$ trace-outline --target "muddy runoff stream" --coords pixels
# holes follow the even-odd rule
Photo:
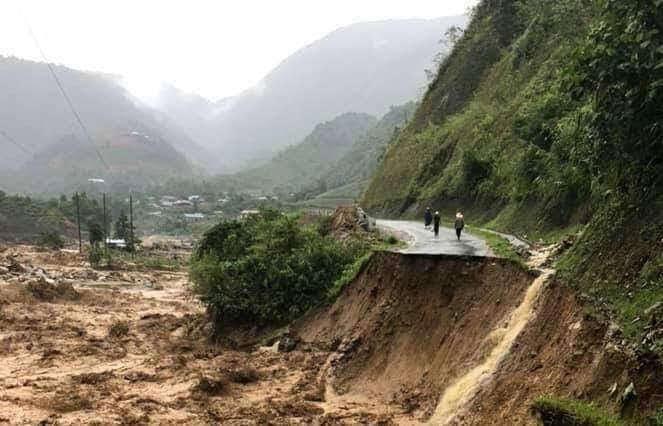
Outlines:
[[[546,269],[532,284],[527,290],[521,303],[510,315],[505,326],[493,330],[484,341],[487,346],[493,345],[493,348],[487,358],[469,371],[445,390],[440,401],[428,423],[432,425],[444,425],[449,423],[465,406],[477,392],[494,374],[503,358],[508,354],[513,344],[520,333],[529,322],[535,313],[535,304],[546,282],[554,272]]]

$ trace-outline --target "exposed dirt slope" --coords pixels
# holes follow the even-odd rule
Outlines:
[[[333,306],[316,313],[299,324],[298,332],[305,341],[335,349],[340,353],[333,365],[334,377],[333,386],[338,393],[358,393],[384,401],[393,401],[420,418],[429,416],[435,407],[442,391],[458,377],[480,361],[493,346],[484,341],[493,329],[497,328],[519,302],[533,277],[508,261],[488,258],[460,258],[436,256],[410,256],[392,253],[377,253],[360,275],[343,293]]]
[[[328,401],[338,397],[350,401],[368,400],[385,405],[399,424],[440,421],[445,424],[536,424],[530,405],[538,396],[549,395],[602,401],[618,411],[618,397],[632,381],[639,393],[639,410],[649,411],[661,403],[663,383],[659,365],[655,360],[640,356],[621,345],[618,331],[585,315],[572,290],[551,279],[538,280],[512,263],[491,258],[467,258],[379,253],[344,291],[334,305],[313,313],[298,324],[296,330],[301,338],[315,347],[335,352],[322,372],[326,379]],[[451,390],[456,391],[459,383],[473,387],[451,415],[440,415],[439,400]],[[514,318],[526,302],[530,311],[525,320]],[[495,358],[495,351],[503,346],[507,351]],[[532,298],[533,283],[539,283],[540,287]],[[511,340],[505,345],[502,337],[511,333]],[[520,323],[513,334],[513,322]],[[611,396],[607,391],[616,384]]]
[[[486,419],[492,419],[499,424],[521,424],[534,422],[529,411],[534,398],[544,395],[552,395],[597,401],[611,407],[616,414],[620,411],[619,396],[632,381],[639,395],[636,405],[630,408],[641,413],[648,412],[663,404],[663,377],[660,363],[654,359],[636,353],[622,345],[618,329],[599,322],[585,314],[573,291],[553,280],[544,290],[540,297],[536,316],[523,331],[491,381],[479,392],[464,416],[460,418],[459,424],[486,424]],[[614,391],[609,390],[616,384]]]

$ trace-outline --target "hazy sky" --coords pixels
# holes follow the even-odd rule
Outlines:
[[[461,14],[478,0],[231,0],[12,0],[0,0],[0,54],[40,60],[40,56],[29,34],[26,19],[30,24],[49,60],[75,68],[121,74],[127,78],[128,87],[138,96],[147,97],[156,91],[161,81],[167,81],[186,91],[198,93],[212,99],[232,95],[252,86],[288,55],[339,27],[357,22],[397,18],[430,18]]]

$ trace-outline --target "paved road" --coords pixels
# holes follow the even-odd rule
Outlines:
[[[459,242],[457,239],[454,230],[450,228],[441,227],[439,236],[436,238],[431,230],[425,230],[422,222],[395,220],[383,220],[377,219],[377,227],[393,230],[406,235],[399,237],[408,239],[408,247],[398,251],[411,254],[441,254],[460,255],[483,256],[494,256],[484,240],[469,234],[464,231]]]

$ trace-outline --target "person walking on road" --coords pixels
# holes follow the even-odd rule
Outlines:
[[[460,240],[462,229],[463,231],[464,225],[464,218],[462,214],[463,213],[457,212],[454,224],[455,232],[456,230],[457,239]]]
[[[433,223],[434,233],[435,237],[438,237],[439,233],[440,225],[440,216],[439,211],[436,211],[433,217]]]
[[[424,219],[425,229],[429,229],[433,220],[433,216],[430,207],[428,207],[425,212],[424,215]]]

